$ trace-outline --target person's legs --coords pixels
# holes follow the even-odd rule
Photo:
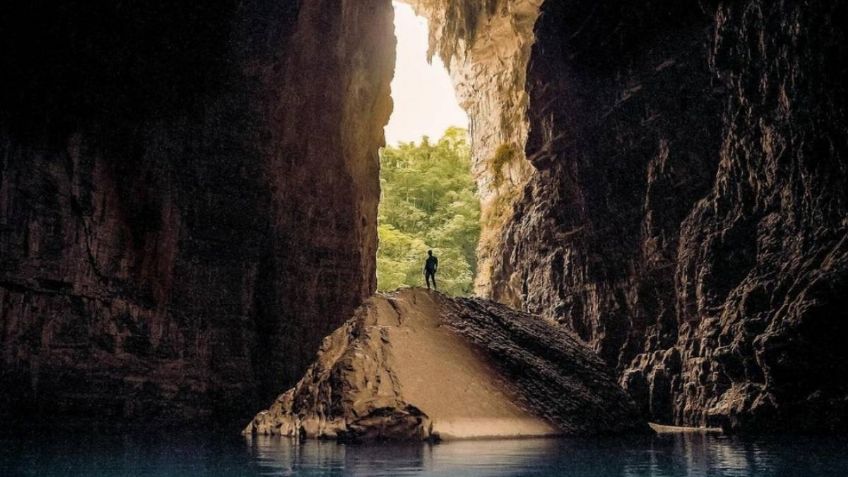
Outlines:
[[[435,273],[432,273],[431,276],[433,283],[433,287],[436,291],[438,289],[436,283]]]
[[[430,276],[431,276],[429,272],[425,272],[425,280],[427,288],[430,289]]]

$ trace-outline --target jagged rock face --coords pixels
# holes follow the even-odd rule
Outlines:
[[[841,365],[846,357],[847,198],[846,48],[843,4],[748,1],[723,3],[655,1],[630,5],[617,2],[548,1],[543,4],[527,74],[529,133],[525,152],[535,168],[501,236],[501,253],[494,258],[489,296],[561,322],[593,346],[619,373],[622,384],[655,421],[664,423],[723,426],[736,430],[845,430],[848,425],[848,376]]]
[[[750,2],[746,5],[720,5],[715,14],[715,40],[710,51],[710,65],[731,94],[723,114],[722,142],[715,184],[705,199],[697,203],[682,225],[676,273],[677,308],[681,324],[678,343],[684,361],[682,388],[669,390],[679,419],[713,421],[743,429],[844,430],[848,428],[848,374],[845,370],[848,308],[848,127],[846,119],[848,52],[845,24],[839,20],[848,12],[846,6],[817,1],[802,7],[791,2]],[[648,373],[662,363],[634,361]],[[688,384],[706,381],[702,390]]]
[[[6,1],[0,10],[2,88],[0,94],[0,324],[2,331],[0,405],[5,423],[40,415],[59,423],[77,417],[116,422],[143,419],[145,423],[242,419],[300,377],[323,337],[342,322],[375,287],[376,209],[379,193],[377,152],[391,106],[388,95],[394,54],[389,0],[255,2],[68,2],[51,6]]]
[[[481,299],[454,299],[419,289],[406,289],[390,295],[377,295],[363,304],[354,317],[325,339],[315,362],[296,386],[280,396],[267,411],[260,411],[244,432],[299,437],[354,439],[427,439],[566,434],[571,435],[608,434],[649,431],[632,402],[619,388],[611,372],[589,348],[564,329],[539,318]]]

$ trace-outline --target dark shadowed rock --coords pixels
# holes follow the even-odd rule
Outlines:
[[[30,424],[39,415],[53,425],[84,419],[112,425],[241,420],[300,377],[323,337],[337,327],[375,287],[376,209],[379,193],[377,152],[390,110],[389,85],[394,60],[390,1],[258,1],[31,2],[11,0],[0,5],[0,236],[0,420]]]
[[[684,425],[718,425],[739,431],[799,430],[848,431],[848,374],[845,369],[848,314],[846,306],[848,207],[848,124],[846,120],[848,65],[844,4],[821,1],[803,4],[788,1],[692,2],[657,1],[636,2],[544,1],[527,72],[529,134],[525,153],[535,168],[503,228],[485,296],[558,321],[589,343],[618,374],[620,381],[654,421]]]

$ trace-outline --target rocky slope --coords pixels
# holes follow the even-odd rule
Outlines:
[[[692,425],[718,425],[737,430],[845,430],[848,425],[848,376],[839,364],[845,357],[846,223],[846,150],[846,37],[840,19],[847,7],[826,2],[674,2],[661,0],[631,4],[575,0],[542,3],[526,75],[529,130],[524,153],[534,167],[492,250],[491,272],[480,291],[487,296],[558,321],[587,341],[619,374],[621,382],[656,422]],[[466,35],[486,29],[488,22],[473,23],[493,6],[516,2],[461,2],[476,29],[458,30]],[[473,36],[458,43],[445,34],[436,40],[460,49],[475,42]]]
[[[287,436],[350,439],[425,439],[566,434],[576,435],[648,432],[647,425],[597,356],[571,334],[543,320],[484,300],[448,298],[440,294],[420,289],[406,289],[392,294],[375,296],[364,303],[353,318],[325,339],[316,359],[301,381],[253,419],[244,432]]]
[[[0,10],[0,267],[0,409],[4,423],[48,415],[52,426],[78,417],[110,423],[201,422],[204,418],[240,420],[299,378],[321,341],[375,289],[376,206],[379,195],[377,151],[391,107],[388,95],[394,55],[390,2],[353,0],[267,2],[227,0],[194,4],[183,2],[4,2]]]

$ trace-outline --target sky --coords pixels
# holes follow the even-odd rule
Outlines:
[[[391,86],[394,109],[388,124],[385,128],[386,141],[387,145],[395,145],[399,142],[418,141],[423,134],[435,139],[439,138],[448,126],[458,126],[467,128],[468,119],[466,114],[458,105],[449,75],[440,59],[434,56],[432,64],[428,64],[426,58],[428,36],[426,19],[415,15],[411,7],[397,2],[393,2],[395,13],[395,33],[397,37],[397,57],[394,77]]]

